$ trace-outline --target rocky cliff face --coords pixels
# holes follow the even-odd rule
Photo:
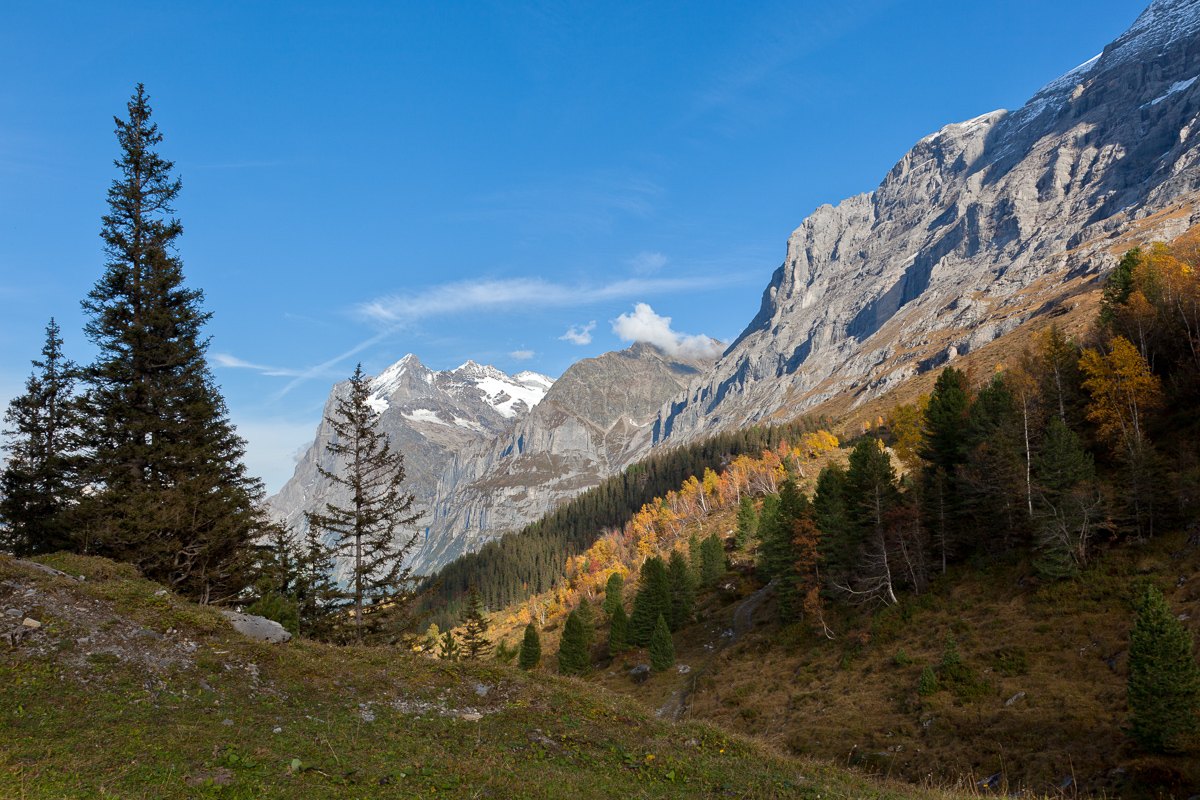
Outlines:
[[[380,414],[380,427],[405,457],[406,487],[427,505],[450,454],[475,441],[493,439],[513,422],[524,418],[541,400],[554,382],[546,376],[526,371],[511,377],[491,366],[482,366],[470,361],[453,371],[431,371],[411,353],[372,380],[371,406]],[[335,487],[318,473],[317,464],[331,470],[335,468],[325,450],[333,432],[325,418],[331,414],[338,399],[346,396],[347,382],[336,383],[326,406],[316,437],[298,464],[294,476],[268,502],[274,515],[301,536],[307,529],[302,512],[323,509],[326,502],[344,502],[347,498],[335,491]]]
[[[654,346],[640,343],[624,350],[577,362],[560,377],[533,411],[495,438],[472,443],[454,452],[435,488],[426,539],[412,561],[417,571],[430,572],[508,531],[516,531],[565,500],[597,484],[630,463],[632,443],[640,438],[662,403],[711,366],[711,360],[668,357]]]
[[[1198,220],[1194,204],[1175,214],[1158,213],[1200,189],[1200,81],[1200,1],[1155,0],[1128,30],[1095,58],[1046,85],[1018,111],[999,110],[942,129],[918,142],[871,192],[818,208],[789,238],[784,264],[774,272],[756,317],[713,368],[665,405],[632,451],[639,455],[662,441],[687,442],[716,431],[776,416],[792,416],[837,394],[850,391],[863,399],[881,394],[904,379],[982,346],[1044,309],[1067,278],[1102,274],[1115,259],[1101,244],[1135,225],[1147,226],[1146,237],[1170,238]]]

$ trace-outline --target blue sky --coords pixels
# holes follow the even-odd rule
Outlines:
[[[292,455],[312,437],[331,383],[348,375],[358,360],[373,374],[412,351],[433,369],[453,368],[468,359],[557,376],[576,360],[626,346],[612,322],[644,302],[677,333],[732,340],[753,316],[790,233],[815,207],[872,189],[912,143],[945,124],[1023,104],[1041,85],[1096,54],[1134,20],[1144,3],[1107,0],[952,2],[529,3],[480,1],[469,3],[9,3],[0,35],[0,271],[0,402],[19,393],[51,315],[61,324],[70,357],[90,360],[79,304],[103,270],[99,223],[117,152],[112,123],[138,81],[146,83],[164,139],[160,149],[183,178],[181,252],[190,284],[205,290],[213,368],[238,428],[249,442],[247,464],[276,491],[292,472]]]

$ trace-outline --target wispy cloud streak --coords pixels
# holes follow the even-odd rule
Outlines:
[[[261,365],[249,362],[227,353],[212,353],[210,357],[212,362],[218,367],[229,368],[242,368],[258,371],[266,375],[277,376],[294,376],[300,374],[298,370]]]
[[[728,278],[696,277],[652,279],[632,278],[601,285],[568,285],[549,282],[539,278],[467,281],[438,285],[417,293],[385,296],[359,305],[358,312],[366,319],[397,328],[425,318],[475,312],[516,313],[533,308],[577,308],[605,301],[665,293],[707,290],[728,283]]]

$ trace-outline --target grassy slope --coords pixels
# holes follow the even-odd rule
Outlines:
[[[736,604],[759,588],[744,553],[734,554],[735,570],[721,583],[733,586],[701,597],[697,623],[675,635],[677,661],[692,668],[686,676],[671,670],[637,686],[628,677],[628,669],[649,659],[643,651],[598,666],[591,680],[657,709],[680,686],[695,687],[686,718],[709,721],[796,754],[807,754],[842,764],[857,764],[890,776],[933,785],[970,784],[999,773],[1005,786],[1055,794],[1072,775],[1080,789],[1127,796],[1150,786],[1177,797],[1190,797],[1200,788],[1200,766],[1195,753],[1172,758],[1147,758],[1131,750],[1124,740],[1126,660],[1133,599],[1149,582],[1159,586],[1193,633],[1200,628],[1200,545],[1177,532],[1143,546],[1123,545],[1106,551],[1080,581],[1040,584],[1029,562],[983,563],[955,568],[922,598],[906,598],[899,607],[881,611],[830,609],[829,620],[838,637],[831,641],[805,625],[778,626],[773,602],[761,606],[751,633],[722,652],[722,640]],[[940,663],[948,634],[953,637],[978,683],[967,691],[918,695],[921,668]],[[712,518],[707,529],[726,531],[732,518],[730,511]]]
[[[81,583],[36,572],[0,555],[0,604],[43,624],[16,648],[0,643],[0,797],[412,797],[444,793],[465,797],[933,797],[942,795],[867,780],[858,774],[779,755],[747,738],[701,723],[678,725],[657,721],[635,702],[576,681],[486,664],[444,664],[374,648],[335,648],[304,641],[280,645],[258,644],[235,633],[218,614],[157,593],[160,588],[109,562],[79,557],[51,557],[50,564],[90,578]],[[479,684],[489,687],[486,699],[475,693]]]

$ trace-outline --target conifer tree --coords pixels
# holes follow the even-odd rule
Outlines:
[[[333,551],[323,541],[317,529],[309,528],[298,550],[296,557],[297,572],[296,581],[296,593],[300,632],[309,638],[326,639],[331,635],[331,616],[342,603],[342,593],[333,578],[335,565]]]
[[[60,330],[52,317],[46,329],[46,341],[42,351],[43,360],[32,361],[35,370],[26,383],[26,393],[12,400],[5,416],[8,459],[0,479],[0,541],[19,556],[48,553],[71,548],[75,543],[71,515],[81,495],[79,483],[78,405],[73,391],[79,373],[74,364],[63,357]]]
[[[922,439],[918,454],[926,463],[925,478],[926,499],[923,504],[935,518],[934,533],[941,546],[943,560],[953,547],[962,514],[962,510],[956,479],[958,467],[966,462],[969,449],[967,426],[970,403],[970,387],[966,373],[948,366],[939,376],[923,415]],[[852,494],[856,494],[859,487],[851,487]]]
[[[614,572],[608,579],[606,583],[605,594],[605,599],[603,603],[603,610],[611,617],[615,612],[617,607],[623,605],[623,591],[624,581],[622,575],[618,572]]]
[[[1134,274],[1141,256],[1140,248],[1134,248],[1126,252],[1118,264],[1108,276],[1102,289],[1101,307],[1099,319],[1102,324],[1110,325],[1114,322],[1118,308],[1126,303],[1135,289]]]
[[[584,631],[586,647],[590,648],[594,641],[595,635],[595,622],[593,608],[587,597],[580,597],[579,603],[576,610],[580,619]]]
[[[482,596],[476,586],[472,583],[468,592],[467,600],[461,620],[463,630],[461,638],[464,659],[473,661],[483,659],[492,648],[492,644],[487,637],[487,632],[490,627],[490,621],[486,615]]]
[[[977,393],[968,411],[966,433],[968,457],[959,470],[959,490],[964,514],[975,520],[989,520],[988,526],[971,526],[971,545],[994,552],[1004,552],[1024,542],[1028,534],[1029,512],[1024,498],[1025,488],[1021,423],[1011,385],[1000,372]]]
[[[969,385],[966,374],[952,367],[946,367],[938,378],[924,414],[923,443],[919,455],[932,465],[941,467],[951,475],[957,466],[965,461],[968,448],[966,429],[970,404]]]
[[[534,622],[529,622],[525,629],[518,659],[518,666],[524,670],[531,670],[539,666],[541,659],[541,650],[540,639]]]
[[[1103,522],[1102,497],[1095,485],[1095,469],[1091,455],[1084,450],[1077,436],[1055,415],[1047,427],[1043,446],[1034,463],[1039,485],[1037,513],[1039,525],[1036,544],[1039,554],[1033,563],[1039,572],[1050,578],[1074,578],[1088,562],[1091,542],[1100,531]]]
[[[789,571],[794,560],[791,543],[794,522],[809,510],[807,500],[797,488],[794,482],[789,479],[781,485],[771,519],[762,526],[762,535],[760,544],[758,569],[761,575],[768,580],[782,576]]]
[[[825,571],[826,577],[835,582],[845,583],[846,577],[854,566],[854,559],[861,544],[861,538],[850,521],[846,491],[846,473],[838,463],[830,463],[819,472],[812,503],[816,524],[820,531],[820,552]]]
[[[1161,592],[1150,586],[1139,603],[1135,622],[1130,634],[1128,692],[1129,734],[1140,747],[1151,752],[1177,752],[1192,744],[1200,730],[1200,672],[1193,654],[1193,637],[1174,616]]]
[[[420,517],[412,511],[415,496],[404,493],[401,487],[405,477],[402,453],[392,450],[387,435],[378,429],[379,416],[368,402],[371,394],[370,381],[359,365],[350,379],[347,394],[337,399],[333,413],[325,418],[335,433],[325,448],[340,464],[341,469],[330,470],[318,465],[318,472],[337,486],[344,487],[350,498],[346,505],[326,504],[324,513],[305,512],[309,526],[330,533],[336,556],[348,564],[354,611],[356,641],[364,641],[364,606],[373,601],[372,620],[366,633],[392,640],[408,634],[418,621],[409,606],[417,594],[405,558],[417,540],[417,534],[401,531]]]
[[[612,615],[610,623],[609,636],[609,657],[615,657],[620,653],[628,649],[629,645],[628,638],[628,617],[622,605],[618,605]]]
[[[897,579],[894,553],[890,552],[888,532],[889,514],[899,501],[894,470],[889,456],[878,439],[863,436],[851,453],[846,478],[847,497],[851,499],[849,509],[857,540],[862,543],[849,582],[835,584],[836,588],[859,603],[879,600],[888,604],[896,604],[895,585]]]
[[[745,548],[754,536],[758,526],[758,515],[755,510],[753,500],[748,496],[743,496],[739,502],[739,506],[734,544],[739,549]]]
[[[583,623],[579,616],[577,611],[571,611],[565,624],[558,655],[558,670],[560,674],[582,676],[590,670],[590,662]]]
[[[520,651],[520,647],[510,647],[505,639],[501,639],[495,648],[493,656],[494,660],[500,663],[507,665],[511,664],[517,657]]]
[[[668,564],[668,571],[671,587],[672,600],[670,626],[673,631],[679,631],[690,621],[695,601],[696,582],[688,563],[680,550],[673,550],[670,556]]]
[[[649,652],[651,667],[654,671],[661,672],[674,666],[675,660],[675,653],[670,631],[664,617],[660,614],[657,618],[649,646]]]
[[[173,166],[154,151],[161,140],[142,84],[128,103],[128,120],[115,119],[121,155],[116,162],[120,175],[110,187],[102,234],[108,259],[106,271],[81,305],[89,318],[84,331],[99,353],[83,374],[87,382],[84,440],[89,444],[83,477],[91,487],[82,504],[82,550],[136,564],[145,575],[203,603],[230,599],[252,580],[250,547],[265,525],[261,482],[248,476],[242,461],[246,446],[226,417],[226,407],[204,359],[208,343],[201,331],[211,315],[202,309],[203,292],[185,287],[181,261],[174,250],[183,225],[171,215],[181,184],[172,174]]]
[[[703,552],[700,540],[697,533],[693,532],[689,535],[688,542],[688,562],[695,579],[699,584],[703,570]]]
[[[442,635],[439,645],[438,657],[442,660],[453,661],[458,661],[461,655],[461,647],[454,636],[452,630],[446,630]]]
[[[628,630],[630,643],[639,647],[648,645],[654,629],[654,621],[661,615],[665,618],[671,617],[671,593],[669,575],[666,565],[661,557],[656,555],[646,559],[641,568],[639,590],[635,598],[633,611],[630,616]]]
[[[247,613],[267,618],[278,622],[293,635],[299,635],[298,579],[299,575],[298,551],[285,528],[276,524],[271,527],[266,544],[258,548],[259,556],[255,571],[259,575],[255,587],[258,597],[247,609]]]
[[[1140,540],[1153,535],[1161,484],[1158,478],[1158,459],[1145,430],[1148,414],[1162,406],[1163,396],[1161,379],[1153,373],[1142,354],[1128,339],[1119,336],[1111,340],[1108,355],[1092,349],[1084,352],[1079,365],[1087,378],[1082,385],[1093,396],[1087,410],[1088,419],[1097,424],[1100,437],[1109,441],[1128,466],[1126,494],[1127,515],[1132,529]]]
[[[701,542],[702,564],[701,582],[707,585],[713,585],[726,573],[724,546],[723,540],[718,534],[714,533]]]

